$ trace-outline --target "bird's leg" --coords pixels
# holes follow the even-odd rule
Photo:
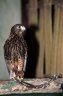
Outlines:
[[[36,86],[25,81],[24,80],[22,77],[21,80],[17,79],[16,80],[18,83],[30,88],[36,88]]]
[[[14,73],[11,69],[10,72],[10,79],[14,79],[15,77],[15,71]]]
[[[25,55],[24,62],[23,70],[24,72],[26,68],[27,56],[27,51]]]
[[[36,88],[35,85],[28,83],[25,81],[24,80],[23,76],[24,78],[24,72],[22,71],[24,70],[20,71],[17,72],[15,77],[14,78],[18,83],[28,87],[30,88],[34,87],[32,88]],[[21,75],[21,76],[20,77],[20,75]]]

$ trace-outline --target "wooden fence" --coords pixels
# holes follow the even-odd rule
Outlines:
[[[37,37],[37,38],[39,42],[40,48],[39,52],[39,56],[38,63],[36,71],[36,77],[42,78],[42,77],[44,74],[44,69],[45,71],[45,74],[62,74],[63,76],[63,4],[62,0],[40,0],[40,3],[39,0],[29,0],[28,9],[28,24],[39,24],[39,33]],[[52,20],[52,4],[54,8],[54,23]],[[38,14],[37,9],[39,9],[39,21],[38,18]],[[44,68],[44,57],[45,59],[45,69]],[[53,23],[53,27],[52,25]]]

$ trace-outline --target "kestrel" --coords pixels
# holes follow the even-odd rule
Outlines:
[[[5,42],[4,47],[4,56],[6,63],[7,67],[10,77],[10,79],[22,79],[23,78],[26,65],[27,57],[27,46],[26,42],[24,38],[25,30],[26,29],[23,25],[19,24],[15,24],[11,29],[11,31],[9,37]]]

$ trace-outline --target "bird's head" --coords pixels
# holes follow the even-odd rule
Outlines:
[[[17,35],[21,37],[24,33],[26,29],[22,24],[15,24],[11,29],[10,35]]]

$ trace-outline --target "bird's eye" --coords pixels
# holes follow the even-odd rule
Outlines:
[[[20,29],[20,26],[15,27],[18,29]]]
[[[19,27],[20,29],[20,26]]]

